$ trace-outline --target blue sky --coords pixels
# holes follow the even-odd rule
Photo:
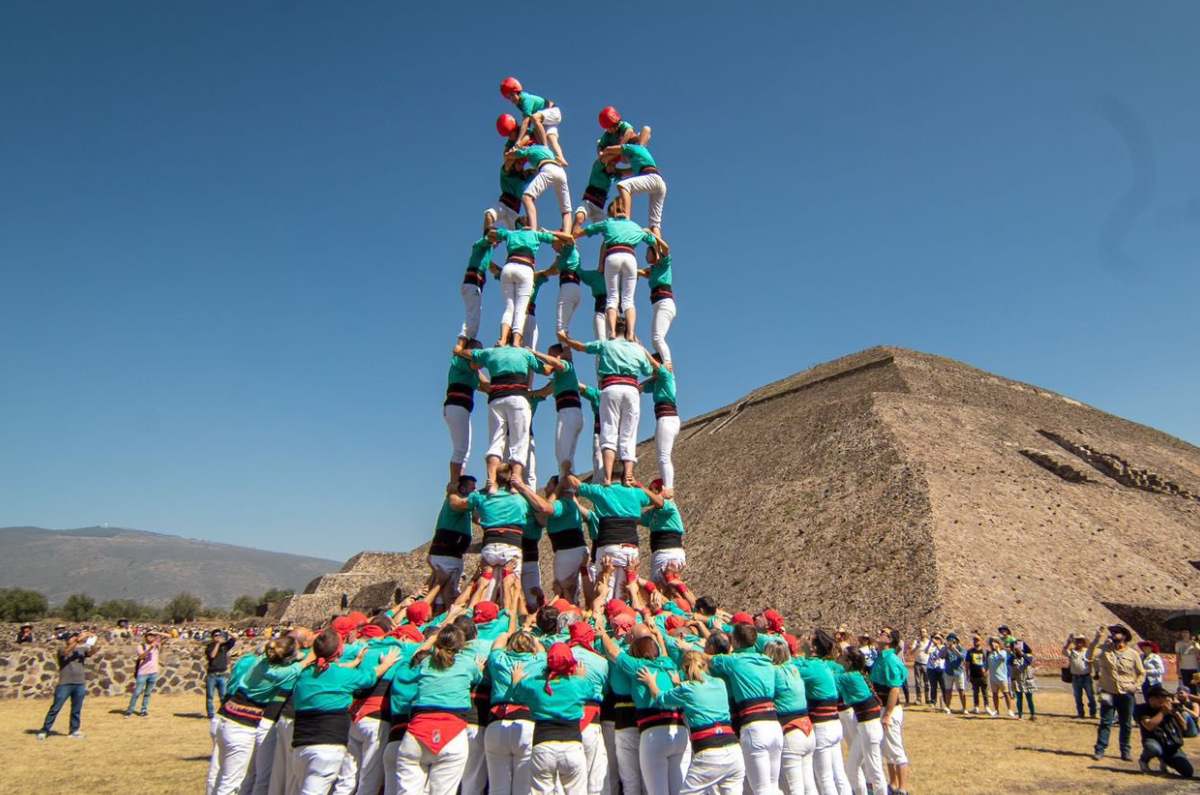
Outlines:
[[[584,188],[599,107],[612,102],[634,123],[654,125],[653,148],[670,187],[663,230],[673,247],[679,315],[671,335],[685,417],[732,401],[759,384],[877,343],[918,348],[1059,391],[1199,443],[1196,300],[1200,227],[1200,105],[1195,100],[1197,5],[1185,3],[829,4],[661,4],[612,20],[619,34],[601,32],[593,5],[501,17],[496,6],[274,4],[10,4],[1,14],[0,222],[0,523],[68,527],[102,522],[344,559],[362,548],[407,549],[426,539],[438,507],[449,447],[440,413],[448,353],[462,315],[457,286],[481,212],[497,195],[499,80],[509,73],[564,106],[563,135],[574,197]],[[496,283],[485,294],[485,331],[497,326]],[[550,447],[552,411],[541,412],[536,433]]]

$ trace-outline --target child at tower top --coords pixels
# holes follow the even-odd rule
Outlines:
[[[535,174],[523,193],[522,200],[526,215],[529,219],[531,228],[538,229],[536,199],[549,188],[553,188],[556,194],[561,215],[561,231],[569,235],[572,228],[572,216],[566,172],[555,158],[554,154],[548,147],[535,143],[526,135],[518,139],[517,145],[505,154],[505,167],[513,167],[523,160],[527,162]]]
[[[632,210],[632,193],[649,193],[649,227],[656,235],[661,236],[662,215],[667,191],[667,186],[658,169],[655,159],[644,144],[635,142],[607,146],[600,154],[600,158],[603,162],[613,164],[623,160],[628,163],[632,174],[620,180],[617,184],[619,198],[623,200],[627,209]]]
[[[518,139],[528,133],[532,124],[540,125],[544,131],[546,143],[552,150],[560,165],[564,167],[568,165],[560,146],[558,132],[558,126],[562,120],[561,109],[551,100],[526,92],[518,79],[510,76],[504,79],[500,85],[500,93],[512,102],[523,116],[518,135]]]
[[[597,141],[597,153],[581,203],[575,212],[576,224],[593,223],[603,220],[609,193],[613,182],[620,177],[628,176],[628,171],[617,167],[615,163],[606,163],[599,156],[609,146],[619,146],[628,143],[638,143],[644,146],[648,144],[651,134],[651,127],[644,126],[639,135],[629,122],[623,120],[615,107],[607,106],[600,111],[598,121],[604,131]]]
[[[515,221],[522,208],[522,195],[533,177],[533,173],[524,169],[524,161],[505,158],[501,165],[499,180],[501,192],[496,205],[485,210],[484,217],[484,228],[490,228],[499,224],[510,229],[515,228]],[[518,124],[510,114],[503,114],[497,119],[496,126],[498,134],[504,139],[503,154],[507,155],[520,139],[517,134]]]

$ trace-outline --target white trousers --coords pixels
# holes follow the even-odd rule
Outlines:
[[[691,761],[691,750],[689,733],[685,726],[656,726],[643,731],[640,736],[639,759],[644,790],[649,795],[678,795]]]
[[[272,773],[277,735],[275,722],[263,719],[260,723],[256,734],[255,747],[250,768],[243,782],[240,792],[244,795],[268,795]]]
[[[468,724],[466,731],[468,739],[468,757],[461,784],[461,795],[482,795],[488,785],[485,745],[485,728],[475,724]]]
[[[443,417],[449,431],[451,442],[451,463],[465,465],[469,458],[471,445],[471,413],[466,408],[456,405],[448,405],[443,407]]]
[[[607,320],[605,312],[596,312],[593,316],[593,328],[595,340],[607,340]]]
[[[735,744],[722,747],[709,749],[693,754],[682,785],[679,791],[680,795],[738,795],[742,794],[745,775],[744,759],[740,750]]]
[[[449,555],[430,555],[429,562],[432,567],[437,570],[448,575],[447,580],[450,585],[457,586],[464,569],[464,563],[462,558]]]
[[[666,338],[671,325],[676,316],[676,304],[673,298],[665,298],[651,304],[651,335],[652,345],[664,362],[672,362],[671,353]]]
[[[524,321],[521,330],[523,347],[536,350],[538,341],[538,328],[536,314],[529,313],[527,305]]]
[[[383,783],[382,753],[391,726],[377,718],[365,717],[352,723],[348,735],[347,750],[332,795],[377,795]]]
[[[568,214],[572,212],[566,171],[558,164],[544,161],[537,173],[524,191],[524,195],[535,201],[548,189],[553,189],[557,197],[560,214]],[[548,135],[551,130],[547,129]]]
[[[223,716],[219,716],[215,741],[214,753],[211,758],[208,779],[208,795],[232,795],[238,793],[250,767],[256,743],[257,729],[237,723]]]
[[[604,273],[607,291],[606,302],[606,310],[614,310],[619,308],[622,313],[634,307],[637,281],[637,256],[627,252],[620,251],[606,255]]]
[[[459,335],[469,339],[477,338],[480,325],[481,313],[481,303],[482,291],[478,285],[465,283],[460,286],[460,292],[464,306],[464,322]]]
[[[818,792],[813,769],[813,754],[815,746],[815,733],[806,734],[798,729],[794,729],[784,734],[784,742],[781,760],[781,771],[780,776],[784,790],[789,795],[817,795]]]
[[[847,755],[852,754],[858,739],[857,727],[857,723],[852,709],[847,708],[839,710],[838,714],[839,722],[842,729],[842,739],[845,744]]]
[[[665,416],[657,419],[655,438],[660,474],[665,488],[673,488],[675,480],[675,471],[673,463],[673,448],[680,429],[680,418],[676,416]]]
[[[649,193],[649,226],[655,228],[661,228],[663,209],[667,192],[667,186],[660,174],[653,173],[633,176],[618,181],[618,190],[628,191],[631,195],[639,193]]]
[[[525,470],[523,474],[525,481],[529,488],[535,491],[537,490],[537,468],[536,445],[535,439],[532,433],[532,411],[531,409],[530,426],[530,432],[527,456],[524,463]]]
[[[519,213],[500,201],[497,201],[496,205],[484,212],[490,212],[496,216],[497,224],[501,227],[511,229],[515,228],[517,218]]]
[[[587,795],[587,762],[582,743],[577,741],[546,741],[533,746],[531,758],[532,780],[532,792],[538,795],[554,795],[559,792],[569,795]]]
[[[281,716],[275,723],[274,732],[276,736],[268,795],[293,795],[298,788],[298,781],[295,766],[291,764],[292,752],[292,743],[294,723],[292,718]]]
[[[611,721],[601,721],[601,733],[607,758],[607,769],[604,784],[603,795],[617,795],[621,782],[618,765],[618,760],[615,731],[615,723]]]
[[[608,592],[611,598],[620,598],[627,592],[626,579],[626,571],[636,571],[639,564],[639,548],[633,545],[613,544],[606,544],[598,548],[593,566],[593,578],[598,577],[603,562],[606,557],[612,558],[613,564],[613,572],[608,584]]]
[[[660,584],[665,582],[664,574],[669,566],[674,565],[681,571],[686,565],[686,555],[683,548],[672,548],[652,552],[651,579]]]
[[[846,774],[840,746],[842,739],[842,727],[840,721],[827,721],[814,724],[814,748],[813,763],[814,775],[820,795],[851,795],[851,790]]]
[[[565,464],[572,470],[578,439],[582,429],[583,421],[582,409],[578,407],[567,407],[558,410],[556,416],[555,451],[556,460],[560,468]]]
[[[582,740],[586,763],[586,792],[590,795],[606,795],[608,791],[607,787],[608,777],[608,764],[607,749],[601,725],[598,721],[592,721],[582,732]]]
[[[636,387],[624,384],[616,384],[604,388],[601,393],[600,411],[601,415],[601,448],[615,450],[619,460],[636,462],[636,437],[640,414],[640,395]]]
[[[532,292],[533,270],[529,265],[510,261],[503,266],[500,278],[502,292],[505,302],[500,324],[510,327],[514,332],[519,333],[523,330],[528,303]]]
[[[541,588],[540,573],[540,564],[536,561],[523,561],[520,572],[522,588],[527,605],[537,605],[537,595],[535,590]]]
[[[749,793],[777,793],[779,780],[783,743],[782,727],[777,720],[751,722],[743,726],[740,732],[740,744],[746,768],[746,778],[745,783]]]
[[[509,463],[525,464],[528,458],[530,435],[531,412],[528,399],[521,395],[511,395],[489,401],[488,411],[490,442],[486,455],[498,457]]]
[[[592,434],[593,440],[593,480],[598,482],[602,475],[604,468],[602,454],[602,448],[600,442],[600,436],[597,432]]]
[[[895,765],[907,765],[908,761],[903,742],[902,733],[904,717],[903,706],[898,704],[894,709],[890,717],[889,725],[884,730],[884,735],[882,751],[885,762]]]
[[[571,320],[581,301],[581,291],[579,283],[572,282],[560,283],[557,304],[556,331],[569,330]]]
[[[887,792],[888,780],[882,757],[883,729],[879,719],[862,722],[855,721],[857,738],[847,761],[847,772],[854,795],[866,795],[868,783],[875,792]]]
[[[615,730],[614,741],[616,753],[617,768],[622,795],[639,795],[643,792],[642,777],[640,762],[640,741],[639,730],[635,727]]]
[[[501,543],[487,543],[480,550],[481,561],[488,567],[503,567],[512,561],[516,561],[518,571],[522,566],[522,551],[520,547]],[[502,576],[494,576],[491,582],[485,581],[482,599],[487,600],[493,599],[500,593],[502,580]]]
[[[395,755],[395,780],[397,793],[420,795],[454,795],[457,791],[467,764],[469,743],[466,731],[462,731],[443,747],[439,754],[434,754],[423,746],[411,733],[406,735],[398,745]]]
[[[489,724],[485,731],[485,748],[488,777],[489,795],[517,795],[530,791],[532,784],[531,756],[532,752],[533,722],[527,720],[501,720]]]
[[[600,207],[585,199],[575,209],[575,215],[584,214],[584,224],[592,224],[602,222],[606,217],[606,211],[604,207]]]
[[[346,751],[346,745],[318,744],[293,748],[293,764],[297,765],[299,784],[298,795],[328,795],[333,787],[341,768]]]
[[[577,578],[580,569],[588,560],[590,550],[585,546],[555,550],[553,568],[555,580],[560,583],[569,582]]]

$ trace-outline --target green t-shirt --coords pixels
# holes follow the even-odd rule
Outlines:
[[[530,395],[528,399],[530,406],[531,420],[536,414],[538,406],[545,400],[545,396],[535,395]],[[532,424],[530,432],[532,435]]]
[[[510,168],[502,167],[500,171],[500,187],[503,194],[518,198],[522,196],[531,179],[528,172],[518,167]]]
[[[453,531],[470,537],[472,532],[470,511],[455,511],[451,505],[448,495],[444,500],[438,515],[435,529]]]
[[[643,168],[650,167],[657,167],[656,162],[647,148],[639,144],[629,143],[622,146],[621,150],[622,154],[629,163],[632,170],[635,174],[640,173]]]
[[[659,260],[649,268],[649,274],[651,289],[661,287],[671,288],[672,284],[671,255],[668,254],[660,256]]]
[[[661,692],[654,705],[664,709],[679,709],[683,711],[689,727],[692,732],[718,724],[729,724],[731,719],[728,688],[721,678],[714,676],[706,676],[702,681],[683,681],[680,685]]]
[[[413,702],[413,707],[428,707],[452,710],[466,710],[471,706],[470,689],[482,679],[482,673],[478,665],[475,653],[471,650],[465,648],[458,653],[450,667],[443,669],[434,668],[432,664],[433,656],[428,657],[420,663],[416,697]]]
[[[528,376],[529,372],[541,369],[541,363],[529,349],[510,346],[489,348],[472,351],[472,358],[475,363],[486,369],[493,379],[503,376]]]
[[[665,403],[676,404],[676,389],[674,373],[663,366],[659,366],[652,374],[652,379],[643,385],[642,391],[652,395],[654,404]]]
[[[586,236],[602,235],[604,245],[609,246],[617,245],[634,246],[643,243],[654,245],[657,241],[653,234],[643,229],[637,222],[624,218],[607,218],[601,221],[585,226],[583,231]]]
[[[529,300],[530,305],[535,304],[539,293],[542,286],[548,281],[548,277],[538,274],[533,278],[532,288]]]
[[[524,229],[509,230],[497,227],[494,232],[498,239],[505,242],[507,255],[511,258],[515,254],[522,254],[532,258],[543,243],[551,243],[556,239],[550,233],[537,230]]]
[[[807,700],[804,682],[798,670],[791,664],[785,663],[774,667],[775,675],[775,693],[774,700],[777,711],[780,715],[788,715],[807,711]]]
[[[299,662],[288,665],[271,666],[264,655],[246,655],[254,661],[241,672],[237,682],[237,689],[250,700],[258,704],[266,704],[271,701],[276,693],[281,690],[291,691],[301,671]]]
[[[554,393],[557,396],[567,392],[579,392],[580,387],[575,368],[572,361],[564,359],[565,369],[561,370],[555,370],[551,375],[553,385]]]
[[[481,272],[486,271],[491,262],[491,253],[493,247],[490,240],[486,237],[482,237],[472,244],[471,253],[467,268],[468,270]]]
[[[332,664],[324,672],[318,672],[315,666],[307,667],[299,676],[295,684],[293,702],[297,712],[308,711],[333,712],[347,710],[352,702],[354,693],[359,690],[372,687],[376,681],[373,668],[362,667],[350,668]]]
[[[607,286],[603,272],[596,270],[591,270],[579,269],[579,276],[582,283],[590,288],[593,298],[605,297],[607,294]]]
[[[494,527],[524,527],[529,513],[528,502],[519,494],[503,490],[498,490],[492,494],[488,495],[478,491],[474,492],[467,497],[469,506],[478,513],[481,526],[485,528]]]
[[[554,510],[547,519],[547,530],[550,534],[575,529],[581,529],[582,523],[581,514],[576,503],[570,499],[556,499],[554,506]]]
[[[580,666],[579,670],[587,679],[591,685],[591,690],[586,700],[598,703],[603,701],[609,675],[610,666],[608,660],[599,653],[581,646],[571,646],[573,655]]]
[[[871,698],[873,694],[866,681],[859,672],[844,672],[836,675],[835,679],[839,696],[844,703],[848,705],[858,704]]]
[[[597,159],[593,164],[589,175],[588,186],[594,192],[603,193],[606,198],[615,178],[615,176],[601,160]]]
[[[589,483],[582,483],[579,488],[579,495],[589,500],[593,506],[591,513],[599,518],[624,518],[640,520],[642,509],[651,504],[649,496],[640,488],[628,486],[618,483],[607,486]]]
[[[541,145],[534,144],[529,146],[520,148],[515,150],[516,156],[523,158],[529,163],[531,167],[536,168],[544,161],[556,161],[557,159],[552,150],[548,147]]]
[[[417,693],[417,684],[420,674],[419,668],[412,666],[410,661],[420,646],[418,643],[406,641],[400,644],[400,657],[397,663],[382,677],[390,682],[389,706],[392,716],[397,717],[408,715]]]
[[[594,340],[583,345],[585,352],[595,355],[598,376],[602,377],[612,375],[639,377],[649,376],[652,372],[652,368],[641,347],[634,343],[623,338],[610,340]]]
[[[797,657],[792,659],[792,664],[799,672],[804,682],[807,698],[811,701],[836,701],[840,695],[831,669],[821,659]]]
[[[750,699],[763,698],[773,698],[775,685],[774,666],[770,659],[759,653],[754,648],[745,648],[726,654],[714,655],[710,661],[710,669],[712,673],[725,679],[730,691],[732,701],[736,704]]]
[[[873,684],[889,688],[901,688],[906,684],[908,677],[907,667],[893,649],[885,648],[876,660],[870,671],[870,679]]]
[[[581,387],[580,392],[581,396],[587,400],[590,404],[594,413],[598,416],[600,401],[600,391],[590,385],[585,387]]]
[[[547,682],[548,671],[544,669],[535,674],[526,676],[510,691],[516,701],[529,707],[531,718],[535,721],[558,720],[577,721],[583,719],[583,706],[591,691],[592,685],[586,677],[577,674],[569,677],[554,677]]]
[[[605,130],[597,141],[597,149],[598,151],[620,144],[626,133],[634,131],[634,127],[629,122],[622,120],[611,130]]]
[[[670,676],[671,671],[678,672],[678,667],[670,657],[662,655],[651,659],[634,657],[627,652],[622,652],[613,662],[612,669],[620,670],[631,683],[634,706],[638,709],[651,709],[655,703],[646,684],[637,678],[639,671],[645,667],[654,673],[659,691],[671,690],[674,686]]]
[[[662,508],[651,508],[642,514],[640,523],[653,533],[664,532],[684,533],[684,527],[679,510],[672,499],[666,499]]]
[[[524,540],[535,542],[540,541],[544,529],[532,511],[530,511],[524,525],[523,536]]]
[[[553,266],[557,268],[560,274],[576,272],[580,270],[580,257],[578,249],[575,245],[564,246],[558,253],[555,260]]]
[[[524,117],[528,117],[545,109],[548,103],[544,98],[524,91],[522,91],[516,104],[517,107]]]
[[[457,355],[452,354],[448,374],[447,381],[448,385],[460,384],[471,387],[473,389],[477,389],[479,385],[479,379],[477,373],[465,359]]]
[[[518,703],[512,692],[512,670],[519,662],[523,667],[526,676],[535,675],[545,668],[545,657],[532,652],[513,652],[506,649],[497,649],[490,652],[487,668],[491,682],[491,701],[492,705]]]

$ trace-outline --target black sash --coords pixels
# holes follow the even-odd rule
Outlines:
[[[670,531],[660,531],[650,533],[650,547],[652,552],[673,549],[683,549],[683,534],[678,532]]]
[[[586,546],[583,534],[581,529],[577,527],[548,533],[553,551],[573,549]]]
[[[594,542],[596,547],[608,545],[628,544],[636,546],[638,544],[637,525],[637,519],[616,517],[604,517],[599,520],[599,532]]]
[[[523,536],[521,541],[522,555],[522,559],[523,563],[539,561],[539,539],[528,538]]]
[[[311,745],[329,744],[338,745],[346,745],[351,724],[351,717],[348,710],[329,712],[313,710],[297,710],[295,719],[292,746],[296,748]]]
[[[470,546],[471,536],[456,531],[445,529],[436,529],[430,545],[429,554],[461,558]]]
[[[528,397],[528,376],[519,374],[497,376],[493,378],[489,395],[489,402],[499,399],[516,395],[517,396]]]
[[[664,401],[654,403],[654,411],[656,419],[660,419],[664,417],[678,416],[677,404]]]
[[[566,408],[581,408],[581,399],[579,393],[574,390],[569,390],[555,395],[556,410],[560,411]]]
[[[534,723],[533,746],[545,742],[581,742],[580,720],[539,720]]]
[[[447,386],[445,400],[443,404],[444,407],[453,405],[463,407],[469,412],[473,410],[474,404],[474,388],[468,385],[459,383],[452,383]]]
[[[523,534],[523,528],[508,526],[496,526],[494,527],[485,527],[482,542],[482,547],[493,543],[509,545],[515,547],[521,547],[522,543],[521,538]]]
[[[481,289],[486,285],[486,274],[481,270],[476,270],[468,268],[465,273],[463,283],[477,286]]]

